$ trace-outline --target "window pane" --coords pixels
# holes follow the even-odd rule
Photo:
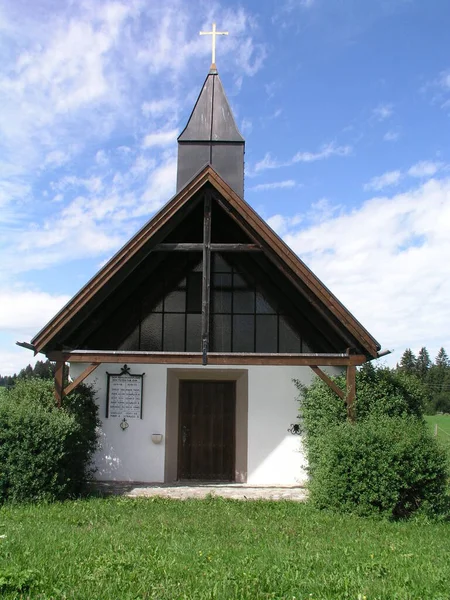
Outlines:
[[[247,290],[251,287],[245,279],[240,275],[236,273],[234,273],[233,278],[233,283],[234,289],[243,290]]]
[[[187,317],[186,349],[187,352],[201,352],[201,314],[188,314]]]
[[[254,315],[233,315],[233,352],[254,352]]]
[[[247,291],[234,291],[233,306],[233,313],[249,313],[253,314],[255,309],[255,295],[254,291],[249,290]]]
[[[222,290],[226,289],[227,290],[231,290],[232,284],[232,278],[231,274],[219,273],[217,274],[213,274],[212,282],[213,288]]]
[[[171,292],[165,297],[164,304],[164,312],[185,312],[186,300],[186,292],[183,290],[176,290]]]
[[[301,352],[304,353],[311,353],[312,351],[311,349],[304,340],[302,340],[301,345]]]
[[[279,337],[280,343],[279,352],[284,353],[299,353],[301,349],[300,346],[300,338],[290,325],[286,321],[284,317],[280,317],[279,322]]]
[[[266,299],[262,294],[261,292],[257,291],[256,294],[256,312],[262,314],[274,314],[277,312],[276,311]]]
[[[119,350],[130,351],[135,351],[139,349],[139,327],[137,326],[122,342],[118,347]]]
[[[213,291],[212,294],[212,314],[222,313],[226,313],[231,314],[231,292]]]
[[[203,268],[203,261],[202,258],[199,262],[193,269],[194,272],[202,272]]]
[[[214,252],[212,256],[212,268],[213,272],[220,272],[231,273],[231,269],[230,265],[226,262],[222,255],[216,252]]]
[[[265,315],[261,316],[259,314],[256,318],[256,352],[271,353],[277,353],[277,337],[278,317],[275,315]]]
[[[164,314],[164,327],[163,350],[166,351],[176,351],[183,352],[185,349],[184,339],[185,339],[185,314]]]
[[[162,314],[158,313],[149,314],[142,322],[141,327],[141,345],[139,349],[149,351],[162,351]]]
[[[231,315],[214,315],[211,322],[211,352],[231,352]]]
[[[188,276],[187,285],[187,312],[192,313],[201,313],[202,299],[202,272],[193,272]]]

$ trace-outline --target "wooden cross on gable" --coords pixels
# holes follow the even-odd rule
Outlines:
[[[212,27],[212,31],[208,32],[202,31],[199,32],[200,35],[212,35],[212,64],[215,65],[215,61],[216,53],[215,55],[216,47],[216,36],[219,35],[227,35],[230,33],[228,32],[221,32],[216,30],[216,23],[213,23]]]

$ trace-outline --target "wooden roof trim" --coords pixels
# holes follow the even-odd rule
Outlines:
[[[212,168],[207,166],[182,190],[177,194],[132,237],[106,264],[56,315],[32,340],[38,353],[67,322],[73,312],[81,309],[106,282],[112,278],[129,259],[139,251],[142,247],[172,216],[181,207],[208,181]]]
[[[320,366],[358,366],[364,364],[367,360],[365,355],[357,355],[340,353],[208,353],[208,365],[263,365]],[[82,351],[74,350],[65,352],[49,352],[48,358],[52,360],[75,363],[164,364],[191,364],[202,365],[203,357],[202,352],[162,352],[140,351]]]
[[[375,357],[380,347],[378,343],[362,325],[332,293],[285,243],[257,214],[248,203],[237,195],[220,177],[214,170],[211,175],[215,187],[234,208],[244,216],[249,224],[266,242],[291,269],[294,273],[302,279],[305,283],[326,306],[330,307],[331,311],[365,347]]]

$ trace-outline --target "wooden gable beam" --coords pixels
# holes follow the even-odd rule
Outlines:
[[[203,258],[202,267],[203,271],[202,280],[202,364],[206,365],[208,360],[209,342],[210,303],[211,246],[211,194],[208,190],[205,195],[204,204],[203,242]]]
[[[342,353],[265,353],[223,353],[209,352],[208,357],[208,364],[215,365],[282,365],[305,366],[346,366],[350,365],[357,366],[367,361],[365,355],[349,355]],[[202,352],[169,352],[135,351],[118,351],[74,350],[61,352],[49,352],[47,356],[51,360],[78,363],[89,363],[94,362],[103,363],[152,364],[202,364]]]
[[[262,251],[261,245],[255,244],[230,243],[210,243],[210,251],[227,252],[258,252]],[[160,243],[152,250],[155,252],[183,251],[181,252],[203,251],[203,243]]]

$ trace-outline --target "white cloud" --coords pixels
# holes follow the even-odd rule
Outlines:
[[[387,131],[383,137],[383,140],[389,142],[394,142],[399,140],[400,136],[399,132],[395,131]]]
[[[168,97],[162,99],[147,101],[143,103],[141,109],[144,116],[149,117],[154,117],[165,116],[169,113],[176,112],[178,107],[177,103],[173,97]]]
[[[259,184],[249,188],[251,191],[255,191],[257,192],[261,191],[265,191],[277,189],[281,189],[292,188],[297,185],[295,180],[285,180],[277,182],[274,182]]]
[[[450,179],[429,181],[406,193],[368,200],[361,207],[309,226],[297,227],[286,217],[274,216],[269,222],[278,226],[285,240],[293,249],[380,342],[384,347],[395,348],[397,360],[406,347],[419,348],[426,343],[431,348],[450,347],[449,325],[450,319],[450,262],[441,258],[450,255]]]
[[[254,169],[247,173],[251,176],[265,170],[283,167],[287,167],[300,162],[308,163],[326,159],[335,156],[343,157],[351,155],[352,149],[350,146],[338,146],[333,142],[325,144],[316,152],[298,152],[291,158],[285,162],[281,162],[274,158],[270,153],[266,153],[263,159],[256,163]]]
[[[10,289],[0,291],[0,330],[12,332],[17,335],[35,333],[43,327],[69,300],[69,296],[63,295],[58,295],[54,296],[46,292],[38,291]]]
[[[402,173],[398,170],[387,172],[382,175],[373,178],[363,186],[366,191],[374,190],[372,191],[378,191],[390,186],[398,185],[402,177]]]
[[[15,346],[15,341],[25,341],[23,340],[16,340],[12,337],[8,336],[6,346],[11,349],[7,351],[0,350],[0,374],[4,376],[9,375],[18,374],[20,370],[29,364],[34,365],[37,360],[41,360],[44,358],[40,355],[34,356],[33,351]]]
[[[298,214],[291,217],[287,217],[280,214],[277,214],[267,219],[267,222],[269,225],[278,235],[282,236],[286,234],[291,231],[293,227],[297,226],[305,220],[303,215]]]
[[[447,70],[440,73],[439,82],[440,86],[446,90],[450,90],[450,70]]]
[[[434,176],[443,166],[443,163],[439,162],[425,161],[421,161],[412,166],[408,171],[408,175],[413,177],[422,178]]]
[[[261,161],[257,162],[253,170],[257,173],[264,170],[278,168],[281,166],[286,166],[285,164],[279,163],[276,159],[272,158],[271,153],[266,153],[264,157]]]
[[[393,113],[393,105],[391,104],[381,104],[374,109],[373,108],[372,114],[373,118],[381,122],[391,117]]]
[[[241,123],[241,131],[243,135],[249,134],[252,132],[253,126],[251,119],[245,118],[244,118]]]
[[[316,153],[306,152],[298,152],[292,159],[292,163],[301,162],[314,162],[319,160],[323,160],[332,156],[347,156],[351,154],[352,148],[349,146],[338,146],[333,142],[326,144]]]
[[[157,131],[146,135],[143,141],[143,148],[162,147],[174,144],[179,133],[179,129],[173,129],[168,131]]]

